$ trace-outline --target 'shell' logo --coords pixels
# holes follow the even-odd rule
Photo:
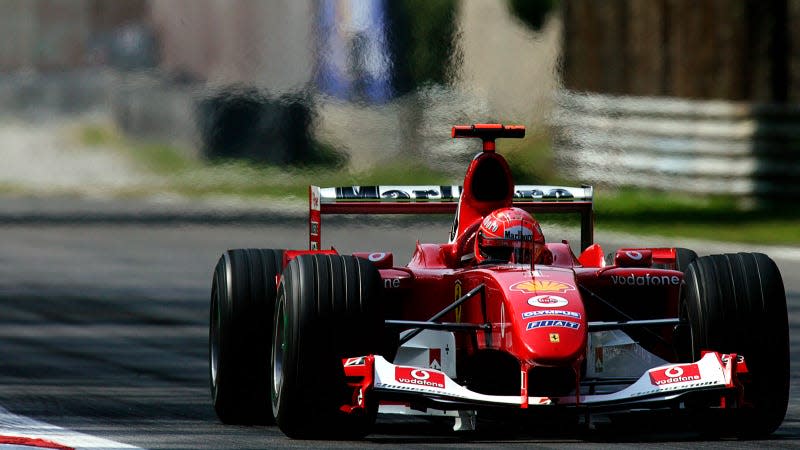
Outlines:
[[[649,373],[652,385],[662,385],[699,380],[701,379],[699,368],[697,364],[689,364],[685,365],[672,366],[665,369],[654,370]]]
[[[537,292],[544,293],[563,293],[576,289],[573,285],[557,281],[547,280],[529,280],[527,281],[519,282],[512,285],[508,288],[515,291],[533,293]]]
[[[395,366],[395,380],[401,383],[444,389],[445,387],[445,377],[443,373],[438,371],[411,367]]]

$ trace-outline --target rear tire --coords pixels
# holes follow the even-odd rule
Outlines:
[[[279,428],[289,437],[303,439],[349,439],[362,437],[370,432],[377,414],[377,403],[370,401],[366,413],[345,414],[338,408],[349,403],[352,392],[345,383],[342,358],[378,353],[382,350],[383,314],[381,309],[382,285],[380,275],[371,262],[350,256],[314,254],[299,256],[291,261],[284,272],[276,303],[272,358],[272,410]]]
[[[223,423],[234,424],[269,424],[274,422],[268,388],[271,375],[269,364],[271,348],[272,318],[277,289],[276,277],[280,272],[283,260],[283,250],[239,249],[228,251],[221,256],[215,269],[212,286],[210,315],[209,356],[211,395],[216,414]]]
[[[703,349],[744,356],[749,372],[744,392],[744,404],[741,408],[710,411],[718,421],[716,433],[753,438],[763,437],[773,432],[780,426],[786,413],[789,393],[789,345],[786,300],[781,275],[775,263],[766,255],[755,253],[740,253],[699,257],[687,269],[682,297],[681,314],[690,324],[689,346],[688,351],[692,360],[698,360]]]

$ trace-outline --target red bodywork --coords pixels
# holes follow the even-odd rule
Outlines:
[[[553,387],[533,373],[540,369],[551,370],[567,382],[554,395],[574,391],[581,381],[587,358],[587,338],[591,322],[676,318],[682,273],[674,270],[675,250],[658,248],[618,250],[613,261],[606,261],[600,245],[592,244],[592,199],[577,199],[563,193],[515,199],[515,187],[508,164],[495,150],[495,139],[524,137],[524,127],[492,124],[453,127],[453,138],[470,137],[483,139],[483,151],[473,159],[467,170],[458,200],[442,195],[434,201],[410,198],[405,201],[382,202],[380,198],[321,198],[319,187],[310,190],[310,252],[322,249],[321,229],[322,215],[340,213],[456,213],[450,243],[418,243],[410,262],[405,266],[395,266],[391,253],[381,252],[356,254],[373,261],[384,280],[386,312],[389,320],[426,321],[472,290],[483,286],[479,293],[439,319],[443,323],[488,325],[482,329],[456,332],[458,379],[491,378],[493,392],[521,395],[520,406],[527,407],[528,395],[553,395]],[[548,242],[545,260],[536,265],[475,265],[465,258],[472,250],[477,223],[493,210],[514,205],[532,212],[568,212],[581,214],[581,254],[576,256],[566,242]],[[678,360],[671,342],[674,326],[663,324],[630,333],[640,344],[659,357],[671,362]],[[355,383],[354,388],[372,386],[371,365],[374,359],[368,360],[370,369],[354,368],[365,372],[362,384]],[[351,409],[363,404],[363,392],[358,391]],[[286,253],[288,259],[306,251]],[[624,311],[629,317],[621,317],[618,311]],[[487,366],[496,370],[485,374]],[[517,365],[510,368],[509,360]]]

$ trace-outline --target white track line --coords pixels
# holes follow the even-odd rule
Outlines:
[[[101,438],[59,427],[23,416],[13,414],[0,406],[0,436],[15,436],[47,440],[63,446],[71,447],[77,450],[83,449],[104,450],[140,449],[141,448]],[[32,449],[28,446],[23,447],[0,445],[0,449],[23,448]]]

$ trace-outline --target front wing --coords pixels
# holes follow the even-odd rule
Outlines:
[[[558,406],[571,407],[615,407],[624,408],[628,406],[645,407],[649,402],[654,404],[674,400],[683,395],[700,391],[719,390],[735,393],[741,391],[737,375],[747,372],[746,365],[740,356],[708,352],[700,359],[693,363],[670,364],[649,369],[634,382],[615,392],[599,394],[577,394],[560,397],[536,397],[527,395],[526,377],[521,374],[520,395],[487,395],[472,391],[457,383],[443,372],[432,369],[398,365],[394,365],[378,355],[344,359],[344,369],[353,390],[352,404],[341,407],[346,412],[364,408],[367,397],[375,395],[378,399],[422,404],[437,409],[447,410],[474,409],[481,406],[534,407]]]

